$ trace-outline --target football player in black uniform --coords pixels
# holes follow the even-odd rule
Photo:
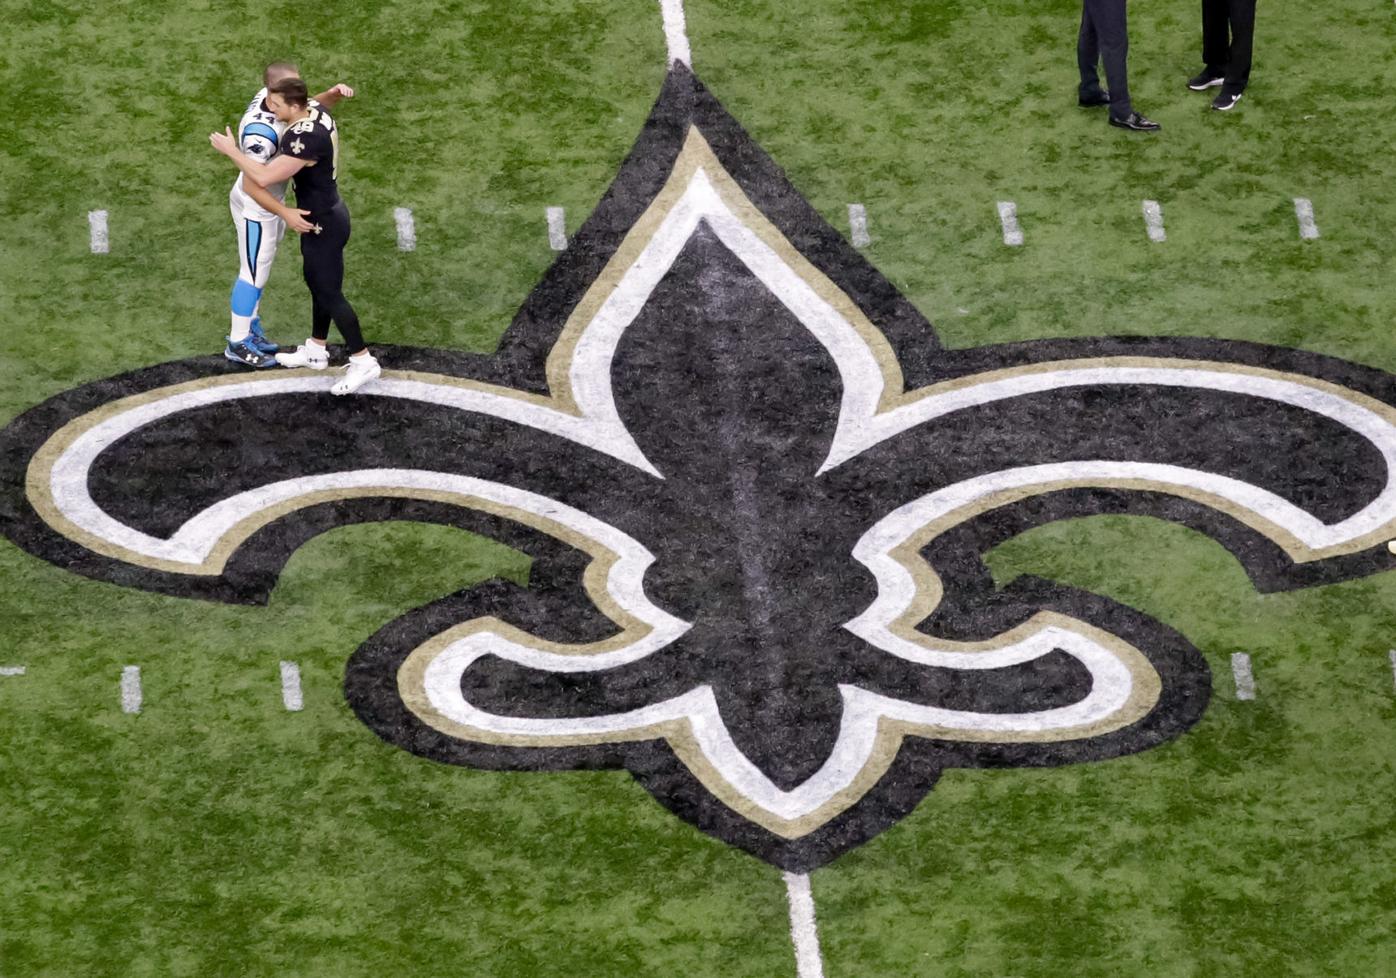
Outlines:
[[[265,164],[241,152],[231,130],[209,135],[213,147],[234,161],[248,179],[263,187],[292,178],[298,208],[308,212],[312,230],[301,235],[304,276],[312,296],[312,336],[293,353],[279,353],[276,360],[284,366],[324,369],[329,365],[325,344],[331,321],[340,329],[351,357],[344,377],[331,388],[334,394],[350,394],[381,375],[381,367],[364,344],[357,315],[343,294],[344,250],[350,235],[350,215],[337,190],[338,129],[326,111],[310,105],[309,93],[302,78],[283,78],[269,87],[265,105],[288,127],[282,138],[280,152]]]

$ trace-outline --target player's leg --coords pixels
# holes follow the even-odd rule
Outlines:
[[[253,311],[250,326],[251,341],[256,348],[268,355],[275,354],[279,349],[279,345],[267,336],[260,319],[260,305],[275,257],[286,231],[286,224],[280,218],[262,222],[263,244],[258,256],[258,266],[254,284],[263,291],[259,294],[257,304]]]
[[[303,367],[321,371],[328,367],[327,340],[331,318],[328,312],[322,305],[313,287],[311,287],[312,305],[312,330],[310,336],[292,352],[279,352],[275,357],[282,366],[293,368]],[[305,239],[311,235],[304,235],[302,239],[302,248],[304,277],[309,288],[311,283],[310,264],[310,253],[307,249]]]
[[[329,222],[320,219],[321,231],[301,235],[300,241],[303,261],[303,276],[312,299],[312,327],[310,336],[292,353],[278,353],[278,361],[287,367],[308,367],[321,370],[328,365],[327,343],[332,317],[330,300],[333,294],[342,284],[342,260],[336,265],[336,255],[340,253],[337,243],[330,241],[334,228],[326,226]]]
[[[311,337],[322,344],[327,342],[332,319],[331,314],[320,298],[312,290],[312,328]]]
[[[381,367],[366,347],[356,312],[343,294],[344,248],[349,238],[350,226],[348,211],[341,202],[328,214],[320,218],[322,234],[302,236],[302,248],[305,259],[305,277],[312,294],[315,330],[327,333],[325,317],[333,321],[343,337],[350,356],[345,377],[332,388],[334,394],[352,393],[381,374]]]
[[[261,223],[249,220],[243,213],[239,192],[234,188],[230,198],[230,208],[237,235],[239,259],[239,271],[230,295],[230,330],[223,356],[232,361],[257,368],[277,366],[275,359],[250,342],[252,318],[261,294],[261,289],[256,282],[263,235]],[[270,266],[267,262],[262,279],[263,283]]]
[[[249,220],[244,213],[241,195],[235,187],[230,195],[230,209],[236,231],[239,261],[239,270],[230,295],[231,322],[229,341],[235,343],[244,340],[249,334],[252,319],[260,299],[261,290],[256,283],[257,263],[254,256],[260,252],[261,236],[260,223]]]
[[[328,244],[322,233],[316,234],[307,234],[302,237],[303,277],[311,295],[312,311],[312,328],[308,341],[320,347],[326,346],[333,318],[331,300],[342,284],[342,270],[336,269],[336,249]]]
[[[321,319],[327,315],[339,330],[351,356],[364,352],[366,348],[357,314],[343,293],[344,265],[344,250],[349,237],[349,223],[347,211],[342,204],[320,219],[322,233],[314,235],[306,235],[303,240],[304,267],[307,284],[312,294],[313,307],[319,310]],[[317,327],[325,328],[323,322],[317,322]]]

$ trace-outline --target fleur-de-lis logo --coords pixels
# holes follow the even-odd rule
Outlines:
[[[78,389],[35,408],[0,433],[0,528],[22,547],[78,572],[132,586],[229,601],[265,601],[286,558],[308,537],[351,521],[409,519],[443,522],[488,534],[533,556],[528,587],[493,580],[392,621],[350,658],[344,690],[357,715],[383,738],[433,760],[499,769],[626,768],[680,818],[785,868],[806,871],[867,840],[916,806],[946,767],[1050,765],[1108,758],[1152,747],[1188,729],[1207,705],[1211,679],[1201,654],[1168,627],[1104,598],[1030,578],[996,591],[981,556],[999,541],[1051,520],[1102,512],[1151,514],[1202,530],[1230,548],[1262,590],[1299,587],[1387,569],[1396,511],[1396,417],[1391,376],[1334,359],[1257,345],[1198,339],[1064,339],[958,351],[941,349],[929,324],[817,214],[681,62],[611,190],[518,314],[493,356],[387,347],[383,379],[346,404],[316,375],[234,373],[220,357],[171,363]],[[268,453],[266,432],[290,426],[299,434]]]

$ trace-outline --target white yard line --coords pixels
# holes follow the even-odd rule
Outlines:
[[[1304,240],[1313,240],[1320,238],[1320,232],[1315,222],[1313,206],[1311,201],[1306,198],[1294,198],[1295,211],[1299,226],[1300,237]]]
[[[859,248],[866,247],[872,243],[868,230],[866,209],[863,204],[851,203],[848,207],[848,212],[851,235],[851,240],[854,246]]]
[[[1166,242],[1166,233],[1164,227],[1163,218],[1160,204],[1153,200],[1146,200],[1141,203],[1149,239],[1154,242]]]
[[[399,250],[406,252],[414,251],[416,247],[416,240],[415,223],[411,209],[402,207],[394,208],[394,217],[397,234],[397,245]]]
[[[814,903],[808,874],[784,873],[790,909],[791,933],[796,955],[798,978],[824,978],[823,966],[818,937]]]
[[[25,666],[4,666],[0,668],[0,676],[24,676],[26,672]]]
[[[664,29],[668,51],[668,63],[672,66],[676,61],[692,66],[691,50],[686,31],[686,20],[682,0],[660,0]]]
[[[288,661],[280,661],[280,672],[283,703],[288,711],[301,711],[303,707],[303,699],[299,669],[296,663]]]
[[[567,239],[565,229],[565,213],[564,208],[551,206],[546,208],[546,214],[550,247],[556,251],[561,251],[567,248]]]
[[[1393,673],[1393,680],[1394,688],[1396,688],[1396,650],[1390,650],[1389,655]]]
[[[1235,683],[1237,700],[1254,700],[1256,696],[1255,684],[1250,656],[1245,653],[1234,653],[1231,657],[1231,664]]]
[[[1018,221],[1015,202],[1010,201],[998,201],[997,208],[1002,228],[1004,244],[1008,246],[1022,246],[1024,242],[1024,236]]]
[[[137,714],[141,712],[143,697],[140,674],[140,668],[136,666],[128,666],[123,669],[121,681],[121,696],[123,712],[129,714]]]
[[[96,210],[88,213],[90,236],[90,249],[93,254],[104,254],[109,252],[108,212],[104,210]]]

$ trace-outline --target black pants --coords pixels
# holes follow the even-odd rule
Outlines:
[[[1224,76],[1223,94],[1240,94],[1247,86],[1251,70],[1256,0],[1202,0],[1203,58],[1210,72]]]
[[[312,337],[321,340],[327,339],[331,320],[337,326],[351,355],[366,349],[358,318],[353,308],[343,294],[344,250],[350,236],[350,215],[344,203],[340,200],[330,210],[316,213],[309,219],[320,228],[319,232],[312,231],[300,236],[304,277],[312,297]]]
[[[1128,48],[1126,0],[1083,0],[1083,11],[1077,51],[1081,81],[1079,92],[1084,99],[1096,95],[1101,91],[1097,62],[1103,62],[1110,95],[1109,111],[1112,118],[1125,119],[1131,114],[1132,108],[1128,86],[1126,65]]]

